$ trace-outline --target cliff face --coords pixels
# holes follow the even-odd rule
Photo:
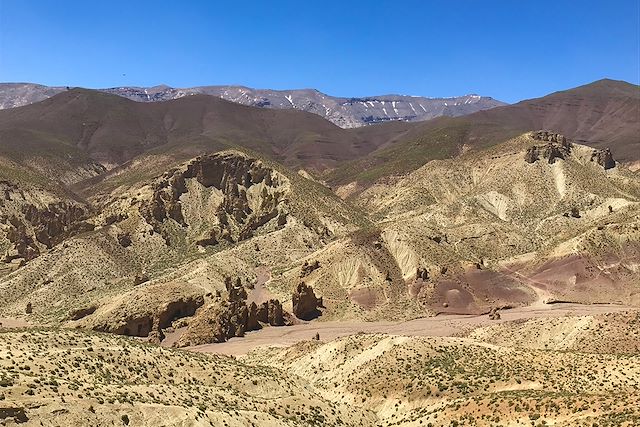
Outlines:
[[[287,219],[286,197],[288,182],[286,178],[256,160],[234,153],[201,156],[191,162],[182,170],[173,170],[166,173],[153,184],[154,191],[150,201],[143,204],[140,209],[141,214],[155,230],[162,233],[161,224],[170,218],[186,228],[202,230],[196,237],[196,243],[201,246],[216,245],[223,241],[234,243],[250,238],[256,230],[275,219],[275,227],[283,226]],[[186,194],[189,201],[188,205],[180,199]],[[205,212],[198,208],[206,206]],[[164,237],[169,240],[165,232]]]
[[[206,305],[200,308],[188,322],[188,327],[182,336],[175,342],[174,346],[179,347],[224,342],[233,337],[243,337],[246,332],[261,329],[262,325],[277,326],[284,326],[289,322],[284,318],[289,316],[283,309],[279,300],[273,299],[263,302],[258,306],[254,301],[250,305],[246,305],[247,293],[239,278],[234,283],[228,276],[225,280],[226,298],[216,297]]]
[[[9,181],[0,181],[0,191],[2,198],[0,202],[0,241],[4,251],[2,259],[5,263],[13,267],[21,265],[37,257],[44,251],[57,245],[67,238],[83,232],[93,230],[94,226],[87,221],[91,213],[90,209],[87,205],[71,200],[62,198],[42,190],[36,190],[29,187],[21,187]]]

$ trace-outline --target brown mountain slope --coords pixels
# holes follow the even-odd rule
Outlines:
[[[471,149],[476,149],[498,143],[530,130],[549,129],[563,134],[581,143],[599,148],[609,147],[617,161],[632,164],[640,161],[640,87],[625,82],[604,79],[587,85],[510,105],[455,118],[443,117],[420,123],[397,123],[373,126],[356,130],[358,137],[380,148],[363,158],[348,162],[326,175],[327,181],[337,185],[358,181],[363,186],[381,177],[409,172],[418,168],[430,160],[454,157]],[[380,134],[389,138],[385,141],[380,141]],[[389,132],[391,126],[394,132]]]
[[[57,95],[42,102],[21,108],[0,111],[0,154],[20,162],[25,162],[46,152],[49,157],[72,158],[81,163],[87,156],[108,167],[119,165],[148,150],[168,144],[187,152],[187,157],[232,145],[246,147],[290,165],[317,168],[335,165],[339,161],[356,158],[371,151],[366,142],[313,114],[294,110],[268,110],[240,105],[210,96],[196,95],[161,103],[141,104],[116,96],[88,90],[74,89]]]
[[[108,168],[120,165],[145,152],[162,147],[161,151],[182,154],[182,161],[213,150],[239,146],[266,155],[291,167],[301,167],[319,171],[336,168],[326,176],[328,181],[337,184],[353,182],[371,182],[380,177],[415,170],[431,159],[452,157],[471,148],[492,145],[530,130],[550,128],[580,142],[599,147],[609,146],[618,160],[629,163],[640,160],[637,135],[640,131],[638,87],[624,82],[603,80],[588,85],[544,97],[457,118],[444,117],[421,123],[405,123],[395,122],[350,130],[341,129],[313,114],[291,110],[268,110],[240,105],[209,96],[195,95],[167,102],[143,104],[95,91],[76,89],[64,92],[42,102],[24,107],[0,111],[0,155],[49,176],[63,173],[64,182],[76,182],[101,172],[96,162]]]
[[[507,108],[499,108],[487,114],[480,112],[477,117],[524,129],[552,129],[568,136],[578,142],[598,148],[608,147],[613,150],[617,158],[623,162],[640,160],[640,87],[626,82],[605,79],[573,89],[553,93],[545,97],[524,101]]]

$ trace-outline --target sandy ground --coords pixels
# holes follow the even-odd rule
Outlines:
[[[269,271],[267,267],[261,266],[254,269],[257,277],[257,282],[253,290],[248,294],[247,301],[247,306],[253,302],[254,302],[258,305],[262,303],[271,299],[275,298],[266,287],[265,284],[270,280],[271,276]]]
[[[233,338],[227,342],[190,347],[192,351],[232,355],[242,355],[259,346],[289,346],[297,342],[311,339],[319,332],[321,341],[326,341],[360,332],[415,336],[451,336],[463,333],[479,327],[513,320],[546,317],[577,316],[602,314],[639,309],[636,307],[604,304],[600,305],[586,305],[566,303],[559,303],[550,305],[522,307],[501,311],[501,320],[495,321],[490,320],[487,315],[442,315],[435,317],[422,318],[404,322],[348,322],[336,321],[328,322],[314,321],[287,327],[267,327],[259,331],[248,332],[244,338]]]
[[[7,328],[17,328],[33,326],[32,324],[28,322],[23,319],[9,318],[4,318],[0,317],[0,327]]]

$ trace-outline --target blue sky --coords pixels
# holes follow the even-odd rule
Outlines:
[[[96,87],[167,84],[178,87],[214,84],[240,84],[252,87],[282,89],[313,87],[335,96],[361,96],[393,93],[430,96],[452,96],[476,92],[510,102],[542,95],[606,77],[640,83],[640,0],[576,1],[409,0],[401,1],[181,1],[72,1],[0,0],[0,81],[27,81],[45,84]]]

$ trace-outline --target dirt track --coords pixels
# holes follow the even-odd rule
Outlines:
[[[17,328],[33,326],[32,324],[22,319],[10,318],[0,318],[0,327],[9,328]]]
[[[303,324],[286,327],[268,327],[259,331],[249,332],[244,338],[234,338],[225,343],[201,345],[189,348],[194,351],[222,354],[237,355],[244,354],[259,346],[288,346],[300,341],[310,339],[318,332],[322,341],[327,341],[343,336],[354,334],[359,332],[417,336],[453,336],[481,326],[491,325],[495,323],[529,318],[591,315],[639,309],[635,307],[630,307],[618,305],[585,305],[565,303],[560,303],[549,305],[523,307],[501,311],[501,321],[490,321],[487,315],[441,315],[436,317],[422,318],[404,322],[342,322],[338,321],[326,322],[313,321]]]

